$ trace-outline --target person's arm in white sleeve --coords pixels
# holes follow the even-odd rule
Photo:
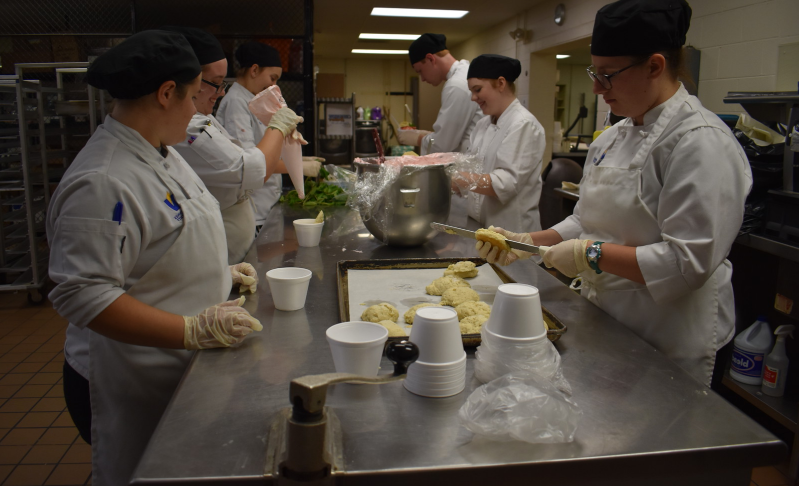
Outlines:
[[[465,133],[473,119],[476,103],[471,100],[471,94],[453,85],[445,85],[442,92],[442,104],[433,127],[433,133],[426,135],[419,145],[425,149],[432,137],[433,141],[430,152],[453,152],[458,150]]]
[[[635,254],[648,289],[656,303],[666,302],[682,296],[702,286],[727,256],[740,228],[743,217],[745,199],[751,187],[752,179],[745,156],[735,140],[718,128],[703,127],[689,132],[683,136],[671,153],[663,170],[663,188],[659,198],[657,214],[663,241],[655,244],[637,247]]]
[[[538,125],[528,120],[516,122],[510,129],[497,151],[495,169],[491,171],[490,176],[492,189],[500,203],[504,204],[517,195],[520,181],[527,181],[527,183],[540,183],[540,173],[545,140],[543,132]]]

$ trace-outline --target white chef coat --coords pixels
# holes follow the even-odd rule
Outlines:
[[[590,146],[580,190],[581,196],[572,216],[552,227],[565,239],[590,239],[636,247],[636,257],[646,284],[642,285],[607,273],[584,272],[583,294],[704,383],[709,384],[716,351],[732,339],[734,332],[734,305],[731,281],[732,267],[726,257],[741,225],[745,199],[752,186],[751,171],[746,156],[726,125],[681,86],[669,100],[645,114],[642,126],[634,126],[629,117],[607,130]]]
[[[253,191],[262,188],[266,174],[266,167],[263,152],[254,146],[243,150],[240,142],[231,136],[213,115],[204,115],[197,112],[188,125],[186,139],[174,147],[198,175],[212,194],[219,202],[225,227],[228,250],[228,264],[240,263],[254,240],[253,224],[255,220],[249,199]]]
[[[470,63],[466,60],[461,60],[453,63],[447,75],[441,96],[441,106],[433,127],[434,131],[423,138],[421,144],[421,154],[445,152],[467,152],[469,148],[470,135],[476,124],[483,116],[478,104],[471,100],[471,93],[468,88],[467,75]]]
[[[238,83],[233,83],[226,94],[222,99],[216,113],[216,119],[222,124],[229,134],[239,141],[244,149],[253,148],[262,138],[267,127],[250,112],[248,104],[255,95]],[[259,225],[263,224],[271,207],[279,200],[282,190],[282,175],[276,172],[265,182],[261,188],[254,190],[251,196],[255,214],[255,220],[254,224]]]
[[[538,207],[542,186],[541,175],[542,159],[545,147],[544,129],[535,117],[516,98],[493,124],[490,116],[484,116],[477,124],[471,135],[470,153],[483,157],[483,173],[489,173],[496,197],[485,196],[472,192],[468,194],[468,215],[484,225],[491,225],[511,231],[537,231],[541,229]]]

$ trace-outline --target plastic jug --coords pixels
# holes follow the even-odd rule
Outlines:
[[[772,334],[765,316],[759,316],[756,322],[735,337],[730,373],[731,377],[737,381],[752,385],[761,385],[763,375],[765,354],[771,350],[773,343]]]

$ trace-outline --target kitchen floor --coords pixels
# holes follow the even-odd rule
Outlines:
[[[37,307],[28,303],[26,293],[0,293],[0,485],[5,486],[76,485],[91,485],[91,447],[81,439],[66,409],[62,386],[63,347],[67,322],[54,311],[49,301]],[[752,470],[751,486],[791,486],[795,485],[775,467],[763,467]]]

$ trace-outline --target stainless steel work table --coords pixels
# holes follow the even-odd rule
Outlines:
[[[572,444],[499,443],[476,438],[458,424],[457,411],[475,384],[461,394],[445,399],[421,398],[406,391],[400,381],[380,386],[336,385],[329,389],[327,404],[340,419],[343,439],[343,471],[336,484],[370,485],[477,484],[748,486],[751,468],[778,462],[788,454],[785,444],[688,375],[608,315],[528,260],[505,268],[512,279],[539,287],[543,304],[569,327],[558,343],[565,375],[584,414]],[[334,371],[324,330],[339,322],[335,268],[338,260],[476,256],[472,241],[441,233],[423,247],[403,249],[380,245],[360,223],[357,214],[343,208],[327,209],[328,216],[319,248],[298,248],[291,221],[316,212],[276,207],[248,257],[262,278],[256,294],[244,305],[263,323],[264,331],[252,334],[236,349],[198,351],[155,433],[134,476],[134,484],[202,483],[211,484],[271,483],[272,478],[264,475],[268,431],[274,414],[289,405],[288,383],[295,377]],[[269,268],[297,265],[314,270],[304,310],[285,312],[275,310],[263,275]],[[463,201],[455,198],[449,224],[476,228],[476,222],[466,219]],[[472,376],[474,354],[469,354],[467,373]],[[383,357],[382,372],[390,373],[390,363]]]

